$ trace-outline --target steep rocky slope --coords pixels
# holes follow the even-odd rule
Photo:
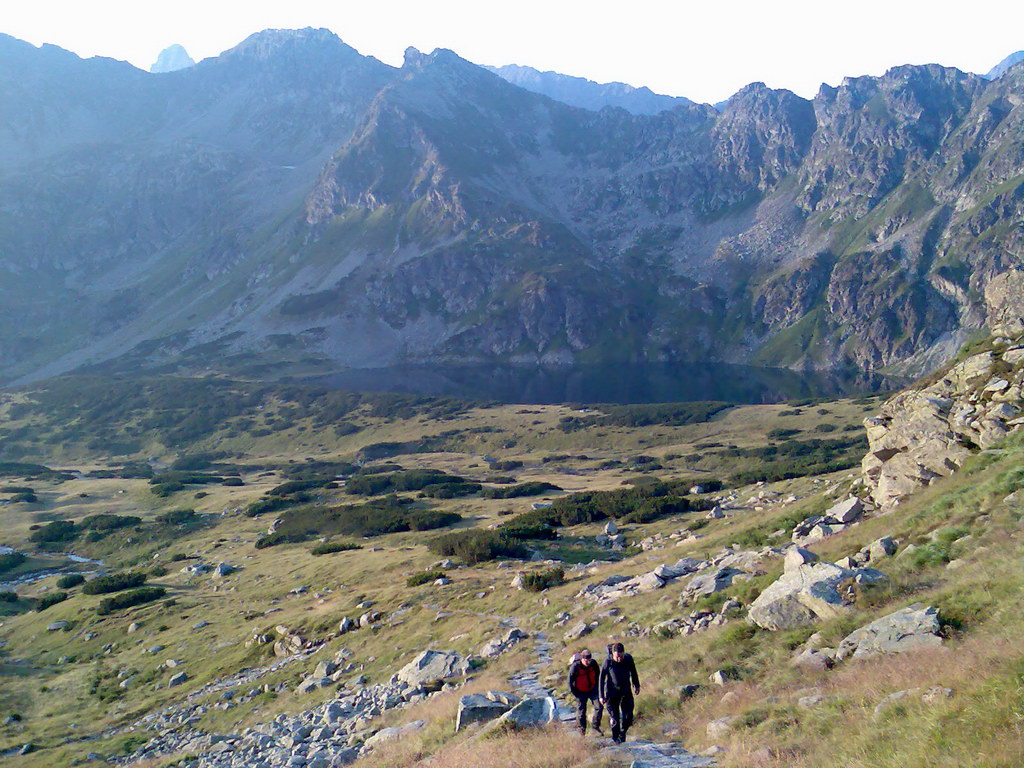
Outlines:
[[[984,294],[992,279],[1023,261],[1024,68],[1012,68],[996,81],[933,65],[895,68],[881,77],[850,78],[808,100],[755,83],[736,94],[720,112],[708,105],[684,105],[656,115],[578,109],[519,88],[447,51],[410,52],[399,70],[362,56],[325,30],[270,31],[254,36],[226,54],[179,72],[152,75],[110,60],[81,60],[61,50],[0,39],[0,231],[0,348],[6,377],[40,376],[117,358],[129,366],[157,364],[189,351],[206,365],[226,354],[329,359],[340,364],[374,366],[400,361],[493,360],[565,362],[717,359],[794,366],[929,369],[988,322]]]

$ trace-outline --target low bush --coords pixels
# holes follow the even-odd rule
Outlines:
[[[560,585],[565,582],[565,571],[560,567],[554,567],[540,571],[531,572],[524,575],[522,580],[523,588],[528,591],[535,592],[540,592],[552,587]]]
[[[546,482],[534,481],[530,481],[507,487],[497,488],[488,488],[483,491],[483,497],[491,499],[505,499],[534,496],[545,494],[552,491],[561,491],[562,489],[556,485]]]
[[[333,542],[323,542],[312,547],[310,553],[317,556],[361,549],[362,546],[353,542],[339,541]]]
[[[454,532],[437,537],[428,543],[428,548],[434,553],[444,557],[457,557],[470,564],[478,563],[500,558],[528,558],[529,552],[518,540],[504,535],[497,531],[476,529],[472,530]]]
[[[11,553],[0,554],[0,573],[4,573],[18,567],[24,563],[27,559],[25,554],[21,552],[9,552]]]
[[[61,589],[70,589],[85,583],[85,577],[81,574],[67,574],[57,579],[56,586]]]
[[[162,587],[155,587],[149,586],[127,591],[101,601],[97,608],[97,613],[102,616],[117,610],[120,610],[160,599],[166,595],[166,589]]]
[[[538,539],[552,539],[557,537],[557,533],[543,515],[538,515],[532,511],[521,515],[501,525],[498,530],[507,537],[521,540]]]
[[[428,572],[419,573],[409,577],[406,582],[406,587],[413,587],[433,582],[446,576],[444,570],[433,570]]]
[[[17,593],[13,591],[0,591],[0,602],[7,603],[12,603],[17,602],[19,598]]]
[[[98,577],[86,583],[83,587],[83,592],[90,595],[105,594],[138,587],[145,583],[147,576],[141,572],[133,571],[110,574]]]
[[[191,523],[197,521],[197,516],[194,509],[177,509],[161,514],[156,517],[156,522],[167,525],[179,525]]]
[[[62,591],[46,593],[36,601],[35,609],[40,612],[45,610],[54,605],[67,600],[69,596],[67,592]]]
[[[55,544],[71,541],[77,538],[79,532],[72,521],[53,521],[34,531],[29,537],[32,541],[42,545]]]

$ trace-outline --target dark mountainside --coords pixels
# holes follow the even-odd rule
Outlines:
[[[1007,304],[1003,291],[985,289],[995,276],[1024,265],[1024,66],[993,80],[934,65],[896,67],[881,77],[850,78],[808,100],[754,83],[736,94],[721,113],[709,105],[686,105],[653,116],[575,108],[515,86],[448,51],[410,52],[398,70],[359,54],[326,30],[262,31],[221,56],[180,71],[153,75],[109,59],[84,60],[59,49],[0,37],[0,357],[4,379],[37,378],[109,360],[124,369],[183,361],[202,368],[244,361],[327,359],[331,365],[376,366],[402,362],[459,361],[591,362],[716,360],[800,367],[927,368],[951,353]]]
[[[511,64],[498,67],[492,66],[484,67],[506,80],[525,89],[571,105],[597,111],[607,106],[620,107],[633,114],[653,115],[679,106],[693,104],[689,99],[658,94],[645,87],[634,87],[621,82],[599,83],[584,78],[571,76],[551,71],[541,71],[528,66]]]

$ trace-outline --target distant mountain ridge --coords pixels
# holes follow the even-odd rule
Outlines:
[[[922,370],[947,357],[1000,310],[985,299],[994,278],[1024,264],[1024,72],[1017,66],[995,81],[937,65],[896,67],[880,77],[851,77],[808,100],[755,82],[736,93],[723,108],[688,103],[653,115],[579,108],[533,93],[447,51],[409,51],[400,69],[361,55],[327,30],[268,30],[192,67],[156,76],[108,59],[83,60],[63,50],[0,38],[0,121],[0,376],[36,378],[111,361],[123,369],[185,363],[205,370],[226,365],[281,366],[319,360],[333,366],[378,366],[406,362],[512,362],[720,361],[792,367]]]
[[[149,71],[156,74],[176,71],[193,66],[195,62],[188,54],[184,47],[178,44],[173,44],[160,52],[157,59],[151,67]]]
[[[1009,55],[987,73],[985,77],[989,79],[994,79],[999,77],[1012,67],[1020,62],[1024,61],[1024,49]]]
[[[550,71],[540,71],[528,66],[511,64],[502,66],[484,66],[506,80],[527,90],[544,95],[570,105],[596,111],[608,106],[622,108],[633,114],[651,115],[683,105],[693,104],[689,99],[658,94],[645,87],[634,87],[621,82],[599,83],[583,78],[566,75]]]

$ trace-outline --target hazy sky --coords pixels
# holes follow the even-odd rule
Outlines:
[[[720,101],[748,82],[758,80],[811,97],[821,82],[836,84],[846,75],[877,74],[896,64],[935,62],[984,73],[1005,56],[1024,47],[1024,5],[1023,1],[869,0],[778,0],[715,2],[680,0],[518,0],[498,3],[481,0],[245,0],[33,0],[0,0],[0,31],[38,44],[50,42],[85,56],[102,55],[127,60],[146,70],[163,47],[180,42],[195,59],[213,56],[263,28],[327,27],[361,52],[398,65],[407,45],[426,51],[442,46],[480,64],[519,63],[602,81],[618,80],[701,101]]]

